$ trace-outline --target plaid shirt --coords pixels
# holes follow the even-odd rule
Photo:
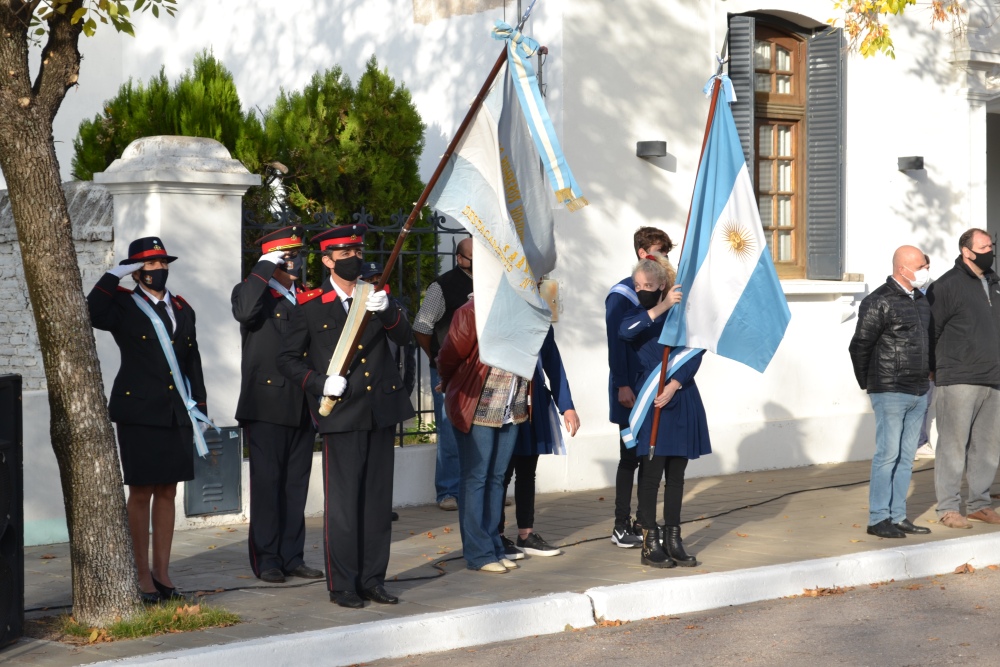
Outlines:
[[[527,421],[527,393],[528,381],[511,373],[491,366],[479,398],[473,421],[474,425],[498,428],[508,423],[519,424]]]

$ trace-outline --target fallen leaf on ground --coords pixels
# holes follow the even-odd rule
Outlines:
[[[209,550],[213,550],[216,549],[216,545],[210,545],[206,548]]]
[[[861,528],[863,527],[859,524],[855,523],[856,524],[852,524],[852,528]]]
[[[922,590],[922,585],[920,584],[912,584],[908,586],[907,585],[906,590]]]
[[[851,539],[850,542],[853,543],[860,543],[865,541],[861,539],[860,539]]]
[[[703,626],[695,625],[689,625],[684,627],[686,630],[703,629]]]
[[[996,570],[1000,569],[1000,566],[996,565],[989,565],[988,564],[987,569],[996,571]]]
[[[745,538],[749,536],[747,535],[749,534],[736,532],[736,534],[738,537]]]
[[[430,539],[434,539],[437,537],[430,531],[429,530],[426,534],[426,538],[427,537]]]
[[[821,587],[813,589],[803,589],[803,597],[820,597],[836,595],[840,595],[854,589],[854,587],[843,587],[838,586],[829,588]]]
[[[598,501],[603,501],[606,499],[602,496],[598,498]]]
[[[975,572],[975,568],[968,563],[966,563],[959,566],[954,570],[954,574],[958,574],[973,573]]]
[[[57,556],[52,554],[44,554],[39,557],[42,560],[46,560],[53,559],[57,558]]]
[[[444,527],[443,530],[443,532],[447,534],[452,532],[452,528],[448,527]]]

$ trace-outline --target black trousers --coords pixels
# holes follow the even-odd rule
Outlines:
[[[640,477],[638,491],[638,510],[637,519],[644,528],[656,525],[656,503],[660,481],[665,475],[666,481],[664,495],[664,525],[669,526],[679,526],[685,473],[688,459],[684,457],[668,456],[654,456],[652,460],[645,460]]]
[[[394,458],[394,427],[323,435],[324,516],[325,522],[324,538],[327,584],[330,591],[359,591],[384,583],[390,554],[392,497]]]
[[[287,572],[303,564],[305,533],[304,515],[312,463],[315,433],[307,419],[301,427],[291,427],[259,421],[244,421],[243,428],[248,443],[250,474],[250,520],[248,542],[250,564],[255,575],[259,577],[262,571],[277,568]]]
[[[631,515],[631,501],[636,470],[638,469],[641,478],[644,465],[643,458],[636,455],[636,448],[628,449],[620,438],[620,457],[617,470],[616,479],[615,506],[615,526],[625,525]]]
[[[515,486],[515,509],[517,525],[519,529],[533,528],[535,500],[535,482],[536,472],[539,455],[513,455],[505,473],[503,484],[504,488],[504,497],[506,498],[510,483],[513,477]],[[498,531],[503,534],[506,522],[505,512],[502,507]]]

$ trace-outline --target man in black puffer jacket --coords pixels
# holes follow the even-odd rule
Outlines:
[[[884,285],[877,288],[861,302],[856,331],[849,348],[855,374],[860,387],[868,391],[876,419],[876,450],[873,456],[870,485],[868,534],[886,538],[903,538],[908,533],[925,534],[930,532],[928,528],[915,526],[906,516],[906,499],[919,432],[927,407],[930,367],[930,308],[920,288],[925,286],[929,278],[925,255],[914,246],[901,246],[893,254],[893,272]]]
[[[1000,279],[993,270],[993,246],[989,233],[980,229],[969,229],[959,239],[960,253],[954,266],[932,285],[927,294],[932,313],[932,369],[935,374],[938,439],[935,470],[938,522],[950,528],[970,528],[969,519],[1000,525],[1000,516],[991,506],[990,491],[1000,459]],[[968,485],[967,517],[962,517],[960,490],[964,471]]]

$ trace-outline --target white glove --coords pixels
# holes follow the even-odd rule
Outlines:
[[[389,302],[387,293],[383,290],[374,292],[366,300],[365,306],[368,311],[373,312],[379,312],[388,310]]]
[[[329,376],[327,380],[325,381],[323,393],[326,396],[340,397],[345,391],[347,384],[346,378],[342,376]]]
[[[139,262],[128,264],[115,266],[109,269],[107,273],[111,274],[120,279],[121,279],[130,274],[143,268],[145,262]]]
[[[276,250],[262,255],[259,261],[267,261],[277,265],[284,262],[285,251],[280,250]]]

